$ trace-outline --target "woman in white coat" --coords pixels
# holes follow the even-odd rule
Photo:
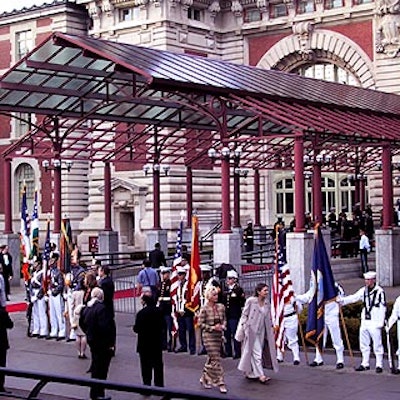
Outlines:
[[[272,325],[270,306],[268,298],[268,285],[261,283],[256,286],[254,296],[247,299],[236,332],[235,339],[242,343],[242,353],[238,368],[245,373],[246,378],[257,380],[261,383],[267,383],[271,378],[265,375],[264,368],[271,369],[277,372],[278,368],[276,357],[275,343]]]

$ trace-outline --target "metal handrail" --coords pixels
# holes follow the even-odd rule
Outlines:
[[[139,385],[125,384],[104,380],[84,378],[77,378],[39,372],[34,372],[0,367],[0,371],[7,376],[11,376],[39,381],[25,398],[20,395],[15,395],[8,393],[0,394],[0,397],[15,398],[30,400],[41,400],[39,396],[46,385],[50,383],[58,383],[91,388],[90,387],[94,385],[105,388],[104,389],[130,393],[137,393],[146,396],[154,395],[159,396],[162,400],[183,399],[193,400],[200,399],[198,400],[222,399],[226,400],[226,396],[216,394],[208,395],[204,393],[184,390],[180,390],[171,388]],[[238,397],[230,396],[231,399],[242,400]]]

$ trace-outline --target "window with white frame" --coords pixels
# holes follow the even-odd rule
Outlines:
[[[130,8],[125,8],[119,9],[119,22],[123,22],[130,21],[139,20],[140,18],[140,7],[128,7]]]
[[[33,49],[34,42],[33,41],[33,34],[31,30],[27,30],[23,31],[20,31],[16,33],[16,60],[19,60],[24,57],[27,53]]]
[[[202,14],[203,14],[202,10],[199,9],[194,7],[189,7],[187,13],[188,19],[198,21],[202,21],[203,17]]]
[[[294,180],[291,178],[285,178],[278,181],[275,186],[276,190],[276,214],[294,214]]]
[[[17,192],[15,197],[17,200],[16,204],[20,207],[21,201],[21,194],[23,190],[24,184],[26,187],[26,193],[27,203],[28,209],[30,213],[33,208],[35,188],[35,174],[33,168],[29,164],[25,163],[21,163],[17,168],[15,173],[15,177],[16,187]]]
[[[15,125],[14,137],[18,138],[24,135],[30,130],[31,120],[32,115],[28,113],[17,113],[15,114],[14,123],[15,121],[14,127]]]

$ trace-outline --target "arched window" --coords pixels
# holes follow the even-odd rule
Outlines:
[[[21,163],[17,168],[15,174],[16,189],[17,191],[15,198],[17,199],[16,203],[20,208],[21,200],[21,194],[23,189],[24,183],[26,186],[26,191],[28,211],[33,209],[35,186],[35,176],[33,168],[27,163]]]
[[[356,86],[361,86],[357,80],[354,75],[342,68],[337,65],[330,63],[325,62],[321,62],[311,65],[303,65],[292,71],[292,72],[297,73],[302,76],[334,82]]]

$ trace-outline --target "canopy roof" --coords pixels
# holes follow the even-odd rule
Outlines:
[[[0,112],[8,114],[17,112],[36,114],[37,118],[30,131],[6,150],[3,156],[10,157],[17,156],[44,158],[55,154],[77,160],[146,162],[155,159],[202,168],[212,166],[206,154],[210,147],[226,146],[242,148],[241,165],[251,168],[293,168],[293,142],[295,132],[304,134],[306,150],[311,156],[321,151],[330,152],[334,162],[330,169],[347,171],[355,159],[364,159],[363,170],[371,169],[380,157],[381,147],[384,143],[391,144],[394,154],[400,146],[400,97],[396,95],[302,77],[297,75],[229,63],[191,55],[179,54],[88,37],[54,33],[0,78]]]

